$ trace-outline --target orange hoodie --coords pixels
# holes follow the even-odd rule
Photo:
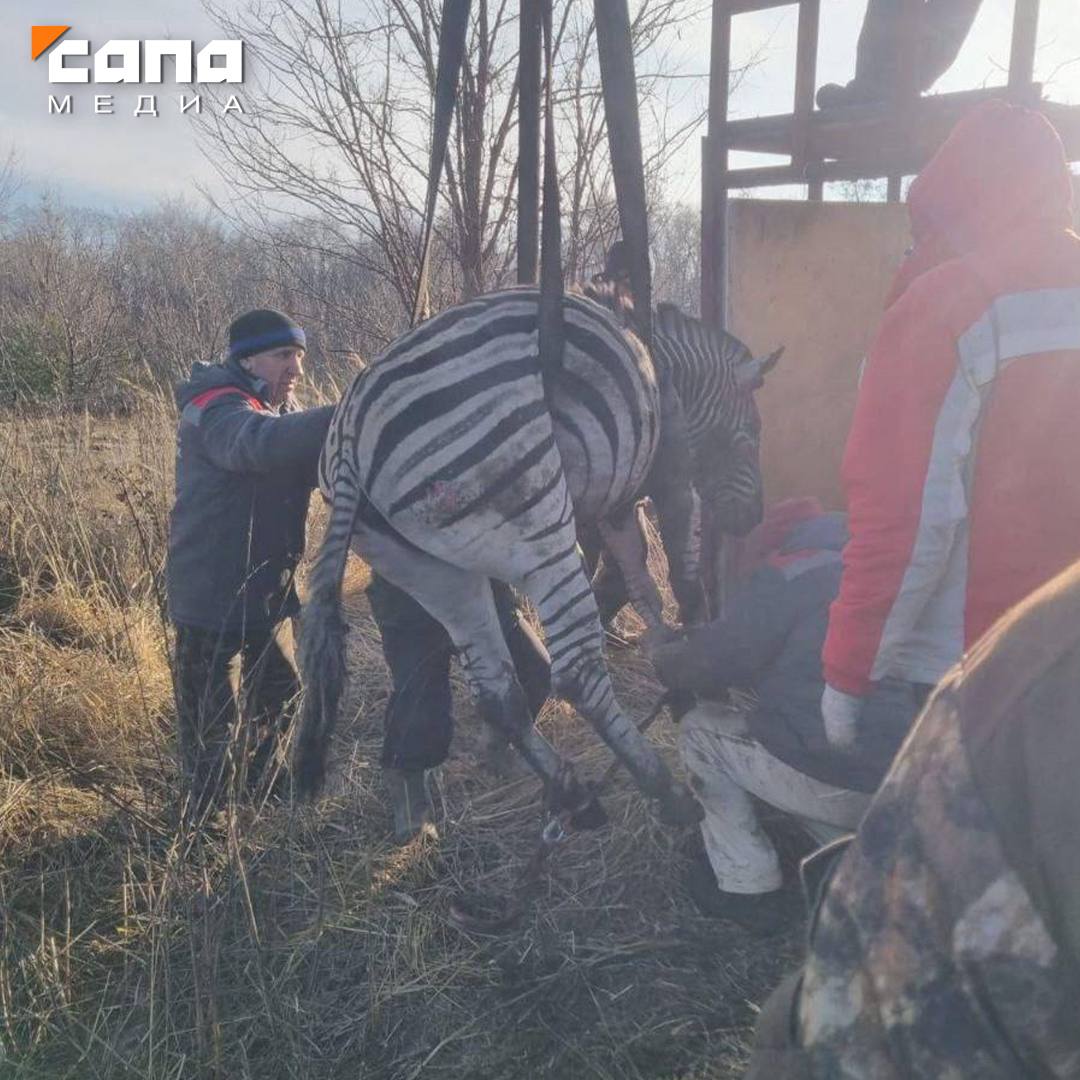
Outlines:
[[[915,246],[897,275],[881,327],[869,354],[843,463],[850,531],[841,590],[832,610],[824,654],[826,680],[837,689],[860,695],[885,675],[935,683],[973,641],[1010,606],[1080,556],[1080,487],[1074,475],[1080,447],[1080,240],[1069,230],[1071,186],[1063,149],[1054,128],[1039,114],[993,101],[967,115],[913,184],[908,200]]]

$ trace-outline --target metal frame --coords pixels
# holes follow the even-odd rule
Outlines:
[[[726,311],[726,213],[730,189],[787,184],[807,185],[809,199],[821,199],[825,181],[887,178],[887,199],[899,202],[902,177],[916,173],[939,147],[959,117],[975,102],[995,97],[1038,108],[1050,118],[1062,136],[1070,160],[1080,160],[1080,108],[1042,100],[1042,88],[1033,79],[1039,0],[1016,0],[1007,86],[921,97],[914,82],[915,19],[924,0],[906,0],[906,18],[900,37],[900,79],[894,97],[886,102],[821,111],[814,109],[820,6],[821,0],[713,0],[708,132],[702,146],[702,316],[713,324],[723,327]],[[795,96],[792,113],[741,120],[728,119],[728,92],[731,64],[731,23],[734,15],[794,4],[798,7]],[[732,149],[788,155],[788,164],[738,169],[730,169],[728,154]]]

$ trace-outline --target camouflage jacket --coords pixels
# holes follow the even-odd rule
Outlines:
[[[1080,722],[1080,567],[1078,563],[1004,618],[945,679],[928,705],[828,884],[811,924],[808,958],[800,979],[789,980],[771,999],[762,1016],[748,1078],[836,1080],[1057,1077],[1080,1076],[1080,818]]]

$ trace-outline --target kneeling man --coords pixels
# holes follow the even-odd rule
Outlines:
[[[705,852],[692,868],[687,883],[697,906],[707,914],[732,919],[762,932],[779,926],[786,910],[780,896],[782,873],[776,849],[761,827],[751,796],[792,815],[820,843],[854,830],[913,719],[923,692],[910,683],[885,679],[868,700],[858,743],[850,753],[833,748],[827,741],[820,706],[823,687],[821,652],[828,624],[829,606],[837,594],[842,573],[841,551],[847,539],[845,515],[823,512],[814,498],[776,503],[747,541],[739,580],[723,617],[688,632],[682,639],[649,650],[659,678],[670,688],[703,698],[681,720],[680,748],[693,790],[706,810],[702,828]],[[755,703],[742,708],[726,700],[730,689],[755,692]]]

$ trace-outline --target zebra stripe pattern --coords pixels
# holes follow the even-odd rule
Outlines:
[[[609,312],[579,295],[564,300],[565,350],[558,371],[540,371],[537,344],[538,291],[522,286],[455,306],[405,335],[356,379],[338,408],[320,465],[320,486],[334,506],[330,529],[314,570],[306,624],[314,614],[325,624],[332,622],[348,539],[375,570],[416,598],[451,634],[484,718],[506,734],[567,805],[583,799],[583,789],[532,725],[495,614],[488,578],[511,582],[530,597],[539,612],[552,662],[552,688],[588,719],[649,794],[664,801],[668,816],[682,820],[696,815],[689,793],[673,783],[664,763],[619,709],[603,659],[599,616],[577,542],[575,516],[597,523],[612,548],[638,541],[630,510],[650,468],[660,438],[658,385],[649,355]],[[659,595],[639,551],[640,569],[627,575],[632,597],[660,613]],[[318,676],[325,639],[316,628],[311,650],[302,642],[300,662]],[[308,728],[319,736],[301,743],[325,742],[326,723],[317,717]]]
[[[763,492],[759,455],[761,420],[753,394],[784,350],[779,350],[763,360],[756,360],[742,341],[725,331],[717,331],[696,318],[685,314],[675,305],[661,303],[653,313],[652,355],[661,378],[670,378],[681,400],[692,462],[694,484],[706,507],[715,530],[742,535],[761,520]],[[624,280],[603,275],[596,275],[585,287],[585,295],[612,311],[625,328],[635,329],[634,305]]]
[[[761,418],[754,396],[768,370],[776,363],[782,349],[760,362],[753,357],[746,345],[733,335],[715,331],[671,305],[660,304],[655,315],[654,352],[657,363],[667,368],[684,406],[696,488],[714,515],[714,524],[723,531],[743,535],[760,520],[763,503],[763,488],[760,467]]]

